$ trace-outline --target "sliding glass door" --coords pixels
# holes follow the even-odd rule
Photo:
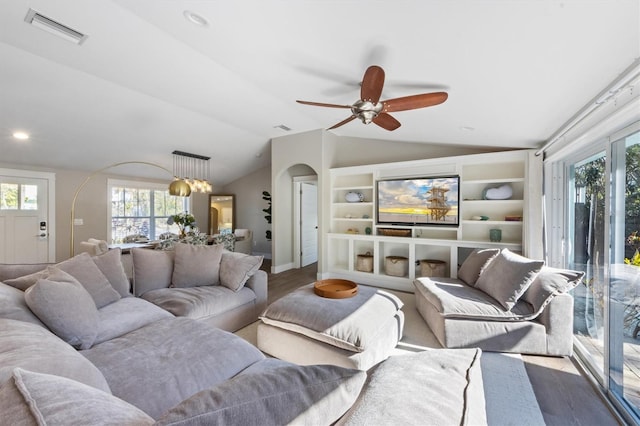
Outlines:
[[[607,215],[606,210],[606,151],[601,151],[568,165],[569,186],[568,209],[569,221],[568,268],[586,272],[584,280],[573,292],[574,300],[574,332],[580,353],[600,382],[605,383],[605,294],[607,289],[605,272],[606,246],[607,239],[605,232]]]
[[[609,273],[610,279],[610,304],[609,349],[610,391],[639,415],[640,411],[640,255],[638,251],[640,247],[640,130],[615,139],[611,148],[611,228],[609,244],[611,248]]]
[[[590,153],[564,162],[566,181],[565,262],[567,267],[586,272],[584,282],[574,290],[574,337],[577,355],[615,403],[637,420],[640,415],[640,253],[640,145],[640,126],[636,125],[619,134],[613,135],[594,145]]]

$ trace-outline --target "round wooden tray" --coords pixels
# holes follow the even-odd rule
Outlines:
[[[358,291],[358,285],[352,281],[341,279],[325,279],[314,283],[314,292],[318,295],[322,297],[336,299],[348,298],[356,295]]]

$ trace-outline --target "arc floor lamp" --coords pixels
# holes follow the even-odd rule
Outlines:
[[[109,169],[124,165],[129,165],[134,164],[145,165],[155,167],[165,171],[173,177],[173,180],[169,186],[169,191],[170,195],[177,196],[186,197],[191,194],[191,188],[187,182],[183,179],[174,175],[174,173],[168,169],[164,167],[154,163],[143,161],[124,161],[106,166],[91,173],[80,185],[76,190],[73,197],[71,207],[71,216],[70,223],[71,227],[70,236],[70,257],[75,256],[75,245],[74,236],[75,208],[78,195],[90,180],[97,175]]]

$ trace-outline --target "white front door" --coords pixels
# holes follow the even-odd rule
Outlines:
[[[318,228],[317,201],[317,185],[303,182],[301,184],[301,221],[300,225],[301,245],[301,267],[317,262]]]
[[[34,172],[31,178],[26,171],[14,171],[7,169],[0,169],[0,263],[43,263],[55,261],[53,242],[50,236],[50,230],[53,225],[50,221],[52,216],[49,209],[49,201],[50,187],[53,183],[53,175]]]

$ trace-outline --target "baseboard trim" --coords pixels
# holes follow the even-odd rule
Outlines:
[[[275,274],[283,272],[289,270],[294,269],[294,263],[292,262],[287,264],[281,265],[272,265],[271,269],[271,273]]]

